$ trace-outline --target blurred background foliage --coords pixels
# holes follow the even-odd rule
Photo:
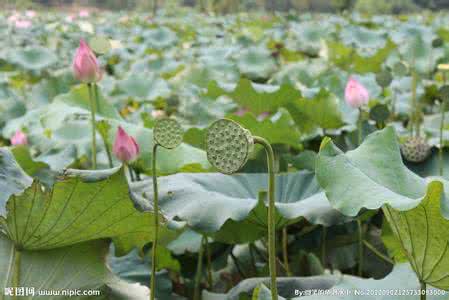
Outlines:
[[[178,6],[193,7],[208,13],[225,14],[246,11],[279,11],[284,12],[291,11],[302,12],[306,11],[319,12],[331,12],[333,13],[353,10],[369,14],[399,14],[412,13],[423,9],[436,10],[449,8],[449,0],[2,0],[0,5],[3,9],[7,8],[20,9],[51,7],[58,9],[70,9],[74,7],[95,7],[99,9],[118,10],[155,10],[174,5]]]

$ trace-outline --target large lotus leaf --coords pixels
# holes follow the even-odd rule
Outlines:
[[[345,26],[340,33],[341,38],[346,45],[349,46],[355,45],[357,48],[365,50],[374,51],[384,47],[386,42],[386,39],[382,32],[378,30],[372,30],[365,28],[361,26]]]
[[[28,187],[32,184],[32,180],[23,170],[18,164],[15,159],[12,153],[6,148],[0,148],[0,213],[0,217],[6,217],[6,204],[8,200],[11,195],[17,195],[21,193],[24,189]]]
[[[398,211],[387,206],[383,208],[385,216],[388,221],[393,232],[399,241],[402,249],[410,262],[419,279],[431,285],[445,290],[449,289],[449,255],[446,256],[449,245],[449,221],[441,215],[440,198],[444,188],[443,183],[436,181],[430,183],[428,187],[428,193],[421,203],[414,209],[404,212]]]
[[[291,85],[287,84],[284,84],[280,86],[256,84],[247,79],[241,79],[236,86],[230,89],[225,89],[218,84],[217,82],[213,81],[209,84],[206,96],[214,98],[225,95],[231,98],[240,105],[250,110],[256,114],[273,111],[280,107],[301,97],[301,93]]]
[[[29,47],[31,48],[20,49],[13,51],[10,58],[11,62],[15,63],[28,70],[41,70],[49,67],[57,62],[57,57],[54,52],[46,48],[38,47]]]
[[[7,214],[6,218],[0,218],[2,228],[8,236],[18,247],[29,250],[51,249],[102,238],[115,238],[118,253],[123,254],[135,247],[140,248],[153,239],[153,213],[144,213],[136,210],[130,198],[128,184],[122,168],[113,169],[94,171],[68,170],[60,177],[51,189],[36,181],[19,195],[10,197],[6,205]]]
[[[263,235],[266,229],[267,211],[263,199],[259,199],[259,191],[267,189],[267,174],[238,174],[230,176],[218,173],[184,173],[159,178],[159,188],[160,206],[163,213],[170,219],[178,218],[184,221],[195,230],[210,233],[215,233],[216,238],[227,242],[252,240]],[[315,224],[322,224],[328,226],[346,221],[347,219],[331,208],[324,194],[321,190],[311,172],[298,172],[278,175],[276,179],[276,195],[277,223],[279,227],[302,217]],[[132,183],[132,190],[137,195],[145,195],[149,200],[153,197],[151,180]],[[245,231],[237,230],[242,227],[242,222],[245,226]]]
[[[357,215],[362,208],[377,209],[388,203],[394,208],[402,211],[414,208],[429,194],[434,193],[437,185],[429,183],[434,179],[423,179],[408,169],[403,164],[395,131],[392,126],[382,130],[372,133],[357,149],[344,153],[339,149],[327,138],[323,142],[317,159],[316,168],[317,178],[333,207],[345,214],[351,216]],[[439,196],[442,197],[442,213],[449,218],[449,211],[447,203],[447,197],[438,189]]]
[[[163,78],[157,78],[153,73],[141,73],[137,74],[132,74],[123,80],[118,83],[119,88],[128,96],[132,97],[140,101],[151,101],[156,99],[160,97],[165,98],[170,96],[171,92],[167,83]]]
[[[139,300],[148,298],[149,291],[146,287],[126,283],[113,276],[104,261],[110,244],[103,240],[98,240],[56,249],[41,251],[21,251],[19,286],[28,287],[34,287],[35,298],[39,291],[74,290],[84,291],[91,290],[99,291],[102,295],[89,297],[71,297],[71,299],[104,299]],[[15,257],[14,244],[0,233],[0,269],[4,270],[0,273],[0,287],[3,295],[5,288],[11,287],[13,275],[15,271],[13,262]],[[55,296],[51,299],[67,299],[67,296]],[[4,300],[12,300],[12,297],[5,296]],[[20,299],[33,299],[31,295]]]
[[[295,148],[299,147],[300,133],[296,128],[292,127],[293,123],[290,116],[287,112],[283,112],[278,115],[276,115],[271,118],[267,118],[259,122],[254,115],[250,113],[248,113],[243,116],[232,115],[227,117],[237,122],[250,131],[254,135],[263,137],[268,140],[272,144],[287,144]]]
[[[342,117],[339,106],[339,102],[336,96],[323,89],[318,93],[316,94],[314,98],[310,99],[302,98],[286,103],[285,106],[290,113],[296,124],[301,130],[310,131],[317,127],[328,129],[333,129],[341,127],[343,124]]]
[[[332,275],[321,275],[323,276],[300,277],[277,277],[277,286],[279,295],[289,299],[294,297],[299,292],[304,292],[310,290],[326,290],[337,284],[339,277]],[[245,295],[253,295],[253,291],[258,288],[261,284],[269,286],[270,278],[262,277],[257,278],[249,278],[242,281],[236,286],[231,289],[227,294],[220,294],[203,291],[203,300],[238,300]],[[270,297],[265,299],[272,299]]]
[[[339,67],[346,70],[353,72],[360,73],[376,73],[381,71],[383,63],[394,49],[395,49],[396,45],[388,39],[385,46],[378,50],[374,55],[370,56],[363,56],[358,54],[354,48],[354,50],[350,47],[345,46],[345,45],[338,42],[331,41],[327,41],[329,57],[330,60]]]
[[[157,28],[151,29],[146,31],[142,34],[145,39],[145,41],[148,45],[148,46],[153,48],[154,49],[162,49],[168,47],[169,47],[176,43],[177,39],[176,33],[166,27],[159,27]]]
[[[258,78],[266,78],[272,73],[276,70],[276,65],[270,51],[264,48],[258,47],[253,47],[251,48],[245,49],[242,51],[237,59],[237,65],[241,73],[246,75],[251,78],[257,79]]]
[[[354,300],[358,299],[377,300],[398,299],[411,300],[415,300],[419,299],[419,294],[420,284],[417,277],[408,263],[396,265],[391,273],[381,280],[367,279],[357,277],[349,275],[343,275],[332,288],[328,290],[329,294],[303,295],[303,297],[296,297],[291,300],[320,300],[324,299],[339,300]],[[427,299],[432,300],[441,299],[445,299],[447,296],[444,291],[428,287],[428,292]],[[356,291],[360,292],[357,295]]]

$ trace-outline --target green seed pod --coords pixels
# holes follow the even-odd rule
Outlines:
[[[154,127],[153,132],[154,141],[161,146],[168,149],[173,149],[180,145],[183,139],[183,133],[182,129],[180,125],[176,120],[168,118],[164,118],[157,121]]]
[[[432,42],[432,47],[434,48],[438,48],[443,46],[444,42],[441,38],[435,38]]]
[[[383,88],[384,88],[388,87],[391,83],[393,79],[392,75],[391,74],[388,70],[384,70],[376,74],[376,81],[379,86]]]
[[[227,174],[231,174],[236,172],[247,162],[249,155],[253,150],[254,146],[254,140],[252,134],[247,130],[234,121],[226,119],[221,119],[212,123],[208,129],[206,137],[206,146],[208,161],[221,172]]]
[[[375,121],[378,123],[384,123],[389,118],[390,114],[389,110],[387,105],[383,104],[377,104],[370,109],[369,114],[370,119]]]
[[[422,162],[428,158],[431,152],[431,147],[424,138],[420,137],[409,137],[400,147],[402,155],[407,161],[411,162],[418,163]]]

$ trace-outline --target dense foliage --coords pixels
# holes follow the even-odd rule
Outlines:
[[[291,14],[285,15],[234,14],[214,17],[181,8],[158,15],[82,12],[78,14],[9,12],[0,15],[0,128],[0,287],[31,286],[43,289],[100,289],[103,299],[148,299],[152,265],[157,272],[153,280],[156,299],[271,299],[270,286],[275,278],[280,299],[324,299],[360,299],[356,294],[340,296],[339,289],[414,291],[404,299],[417,299],[426,287],[429,299],[444,299],[443,292],[449,289],[449,179],[448,130],[449,88],[446,84],[449,52],[449,22],[446,14],[413,15],[405,17],[384,16]],[[335,291],[327,296],[301,294],[311,290]],[[222,127],[208,129],[211,123],[225,117]],[[369,299],[394,299],[389,295],[371,295]],[[98,56],[100,72],[92,55]],[[86,68],[84,60],[90,60],[91,68]]]

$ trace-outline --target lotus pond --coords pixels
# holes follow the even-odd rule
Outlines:
[[[449,17],[442,13],[402,16],[381,16],[301,14],[246,14],[213,16],[180,9],[163,13],[155,18],[145,14],[99,12],[75,16],[64,13],[5,11],[0,16],[0,299],[192,299],[199,300],[246,299],[447,299],[449,287],[449,103]],[[60,293],[64,291],[77,291],[70,297]]]

